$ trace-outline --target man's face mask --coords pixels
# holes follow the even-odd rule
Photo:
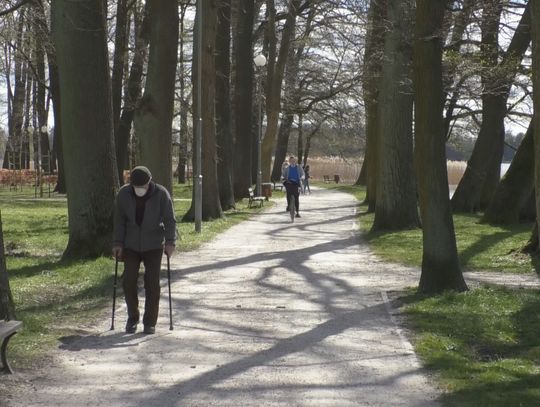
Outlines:
[[[147,188],[145,187],[134,187],[134,191],[137,196],[140,197],[144,196],[146,193],[147,192]]]

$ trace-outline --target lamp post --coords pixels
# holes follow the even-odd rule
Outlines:
[[[195,226],[195,232],[200,234],[202,223],[202,165],[201,161],[202,157],[202,85],[202,56],[203,48],[202,44],[203,40],[203,30],[202,25],[203,21],[202,8],[202,0],[197,0],[196,4],[197,28],[197,81],[196,85],[197,97],[196,112],[195,135],[195,162],[196,166],[195,170],[194,189],[195,194],[194,198],[195,202],[194,214]]]
[[[267,61],[265,55],[259,54],[254,58],[254,62],[257,68],[257,84],[258,92],[257,90],[258,102],[258,126],[257,149],[257,169],[256,190],[257,196],[261,196],[262,171],[261,166],[261,153],[262,131],[262,79],[261,68],[266,65]]]

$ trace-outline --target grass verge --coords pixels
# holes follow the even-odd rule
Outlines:
[[[489,288],[483,287],[464,293],[448,293],[432,297],[424,297],[412,294],[401,299],[405,302],[405,313],[414,333],[414,345],[425,366],[436,372],[445,393],[441,399],[446,406],[473,407],[499,407],[540,405],[540,347],[537,334],[540,330],[540,292],[531,290],[513,290],[502,288]]]
[[[55,345],[60,337],[84,333],[98,317],[109,318],[114,272],[114,262],[111,258],[103,257],[94,260],[74,261],[61,261],[60,257],[68,242],[67,203],[64,196],[42,199],[33,199],[33,189],[12,195],[3,190],[0,196],[7,266],[18,319],[24,321],[24,329],[10,341],[10,360],[15,369],[31,368],[38,361],[45,361],[46,350]],[[180,239],[177,246],[180,251],[193,250],[226,229],[246,219],[263,208],[247,208],[247,199],[237,203],[237,208],[226,212],[224,218],[203,223],[201,233],[195,233],[193,223],[177,223]],[[187,185],[174,185],[175,210],[179,221],[190,206],[191,190]]]
[[[528,223],[502,226],[493,226],[479,222],[481,216],[473,214],[457,214],[453,216],[460,263],[465,270],[475,271],[488,271],[514,273],[529,273],[535,271],[535,263],[530,255],[521,253],[520,249],[525,245],[530,236],[532,225]],[[374,217],[374,213],[367,213],[367,205],[360,205],[360,227],[371,247],[376,254],[387,261],[400,263],[412,266],[420,266],[422,257],[422,233],[420,229],[390,232],[371,232]],[[340,184],[317,184],[326,188],[338,189],[352,194],[362,203],[365,198],[365,188],[356,186]]]

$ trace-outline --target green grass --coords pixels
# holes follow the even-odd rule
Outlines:
[[[522,224],[503,226],[494,226],[480,223],[480,215],[467,215],[457,214],[453,217],[460,262],[464,270],[477,271],[488,271],[514,273],[529,273],[535,271],[534,259],[529,255],[521,253],[520,249],[526,244],[531,234],[532,224]],[[400,263],[412,266],[420,266],[422,257],[422,231],[418,229],[393,232],[370,232],[374,218],[374,213],[367,213],[367,205],[360,205],[360,221],[361,229],[374,252],[387,261]],[[337,189],[353,194],[361,203],[365,198],[365,188],[341,184],[318,184],[327,188]]]
[[[0,206],[2,217],[7,266],[18,319],[24,322],[24,330],[14,337],[10,344],[10,359],[15,369],[28,368],[38,360],[43,361],[47,349],[58,343],[59,337],[83,333],[98,318],[110,318],[110,308],[114,271],[114,261],[107,257],[82,261],[61,261],[60,257],[68,242],[67,203],[64,197],[56,196],[52,199],[33,199],[33,188],[27,188],[22,191],[11,192],[7,189],[0,190]],[[247,200],[237,203],[237,208],[226,212],[224,218],[203,223],[201,233],[195,233],[193,223],[177,223],[180,239],[176,247],[181,251],[193,250],[229,227],[246,219],[262,209],[256,208],[247,209]],[[179,221],[190,207],[191,189],[185,185],[174,185],[175,210]]]
[[[524,246],[530,236],[532,228],[530,224],[511,225],[507,227],[493,226],[479,223],[479,215],[467,215],[457,214],[453,216],[460,263],[465,270],[479,270],[516,273],[528,273],[535,270],[531,257],[520,252],[520,248]],[[420,229],[401,231],[388,233],[380,232],[370,232],[374,217],[373,213],[369,214],[363,212],[361,219],[362,228],[375,253],[390,261],[416,266],[420,266],[422,257],[422,233]]]
[[[402,298],[411,328],[415,331],[415,349],[427,367],[437,372],[441,385],[446,392],[442,400],[446,406],[496,407],[540,405],[540,344],[538,340],[540,329],[540,292],[531,290],[513,290],[501,288],[480,288],[464,293],[448,293],[433,297],[424,297],[414,294]]]

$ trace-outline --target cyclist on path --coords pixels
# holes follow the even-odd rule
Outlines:
[[[305,173],[301,166],[297,165],[297,159],[293,156],[289,156],[289,166],[283,169],[282,176],[284,180],[283,183],[286,189],[287,193],[287,207],[289,208],[292,203],[290,201],[290,197],[293,195],[296,212],[296,217],[300,217],[299,210],[299,188],[301,185],[302,181],[305,177]]]

